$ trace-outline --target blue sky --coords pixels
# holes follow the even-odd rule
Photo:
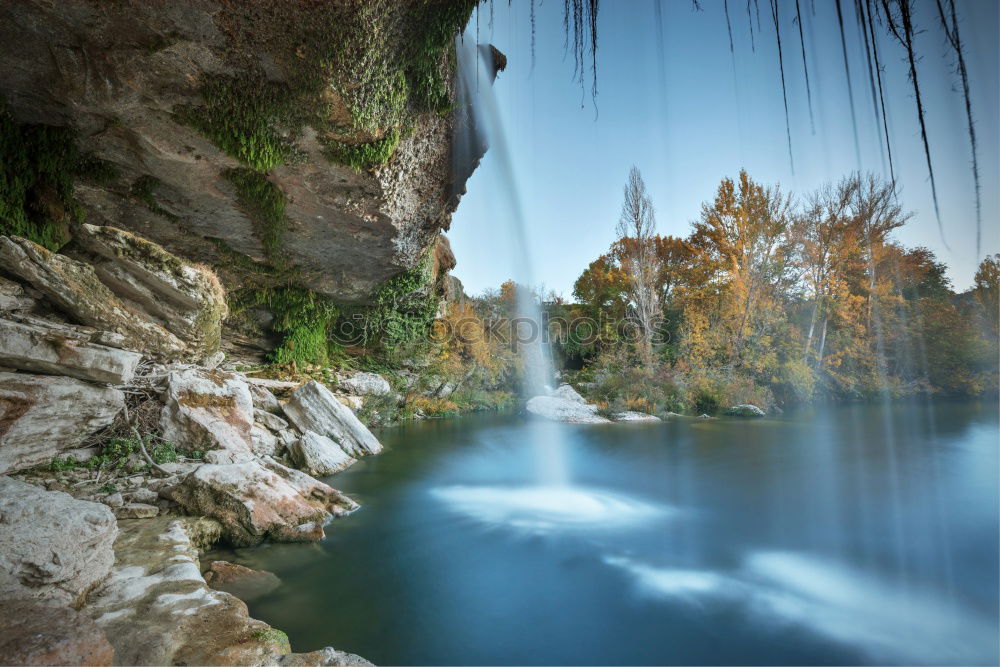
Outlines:
[[[811,15],[811,0],[801,0],[816,133],[811,130],[793,1],[781,0],[781,25],[795,170],[790,169],[776,47],[768,0],[760,0],[762,35],[755,24],[756,53],[751,48],[744,0],[730,0],[736,55],[730,54],[722,0],[701,0],[704,12],[693,12],[688,0],[663,0],[662,40],[656,28],[654,0],[603,0],[599,17],[598,94],[596,108],[572,78],[572,56],[563,53],[562,2],[547,0],[537,6],[535,59],[532,67],[529,2],[496,0],[491,34],[488,7],[480,8],[479,40],[493,43],[508,56],[508,68],[494,84],[530,238],[534,281],[569,298],[575,278],[612,243],[626,175],[633,162],[641,169],[656,208],[658,233],[684,236],[722,178],[746,168],[754,179],[800,194],[859,168],[888,174],[868,85],[867,67],[850,0],[844,0],[860,150],[856,154],[834,0],[815,0],[816,16]],[[938,232],[912,95],[901,48],[881,34],[890,133],[902,204],[914,217],[896,236],[908,246],[925,245],[947,264],[957,289],[969,287],[976,267],[974,194],[963,101],[937,21],[933,0],[917,0],[916,22],[928,29],[916,37],[922,59],[918,66],[948,251]],[[983,209],[983,253],[1000,252],[998,37],[1000,26],[997,0],[958,0],[977,121]],[[518,252],[502,210],[507,191],[496,160],[488,154],[471,180],[448,233],[458,259],[457,274],[471,294],[513,277]],[[475,35],[475,16],[467,34]]]

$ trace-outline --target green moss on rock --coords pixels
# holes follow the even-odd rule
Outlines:
[[[71,128],[17,123],[0,101],[0,234],[21,236],[52,250],[57,250],[70,239],[70,223],[83,221],[85,213],[73,196],[73,178],[81,157],[75,145],[75,133]]]
[[[225,176],[236,188],[240,205],[250,218],[254,226],[254,233],[262,245],[266,256],[271,263],[280,266],[284,261],[281,252],[283,237],[287,227],[285,212],[286,198],[279,188],[264,175],[250,169],[238,168],[225,171]]]

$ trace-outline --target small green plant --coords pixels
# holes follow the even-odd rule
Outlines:
[[[277,643],[283,650],[287,652],[291,650],[289,640],[287,634],[280,630],[274,628],[270,628],[266,630],[256,631],[250,636],[255,640],[261,643]]]
[[[118,487],[112,483],[106,483],[100,487],[99,492],[106,494],[113,494],[119,491]]]
[[[389,130],[383,138],[371,142],[359,144],[352,144],[330,139],[324,141],[327,151],[327,156],[330,160],[350,167],[356,171],[361,171],[367,168],[387,163],[394,153],[399,143],[401,136],[399,131],[394,128]]]
[[[176,449],[174,443],[169,441],[161,441],[154,445],[149,451],[150,456],[156,464],[171,463],[175,462],[179,459],[179,454]]]
[[[56,457],[50,462],[49,469],[53,472],[60,472],[75,469],[81,466],[80,462],[72,457],[60,458]]]

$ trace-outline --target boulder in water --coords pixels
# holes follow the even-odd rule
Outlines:
[[[766,414],[764,410],[752,404],[742,404],[729,407],[724,414],[730,416],[745,418],[757,418],[764,417]]]
[[[598,406],[555,396],[536,396],[528,401],[526,407],[530,413],[552,420],[570,423],[610,423],[610,420],[597,414]]]

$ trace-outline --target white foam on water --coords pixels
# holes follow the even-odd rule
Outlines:
[[[742,606],[756,622],[771,626],[780,625],[801,627],[832,640],[863,650],[874,660],[910,664],[995,664],[998,652],[998,632],[996,626],[977,614],[956,608],[945,600],[926,591],[904,590],[874,576],[837,563],[799,553],[779,552],[758,552],[746,558],[743,569],[727,574],[711,571],[658,567],[622,557],[606,557],[603,561],[632,575],[640,596],[665,598],[686,603],[701,603],[715,600]]]
[[[557,486],[496,487],[460,485],[434,488],[430,493],[454,511],[490,527],[505,528],[536,534],[578,530],[617,530],[631,528],[640,523],[667,516],[673,512],[670,508],[643,502],[622,494],[574,486]]]

